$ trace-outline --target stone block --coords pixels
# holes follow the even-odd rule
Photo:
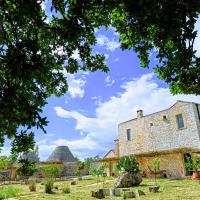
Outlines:
[[[102,199],[105,198],[104,192],[103,189],[100,189],[96,191],[91,191],[91,196],[98,199]]]
[[[134,192],[132,191],[125,191],[124,194],[126,197],[127,198],[136,198],[136,196]]]
[[[114,189],[103,189],[104,195],[107,196],[114,196]]]
[[[141,190],[137,190],[135,191],[136,197],[138,197],[146,194]]]
[[[77,185],[77,181],[76,180],[72,180],[74,181],[71,181],[71,185]]]
[[[114,196],[121,196],[122,190],[120,189],[114,189]]]

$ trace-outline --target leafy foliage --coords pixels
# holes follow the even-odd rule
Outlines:
[[[157,180],[156,182],[157,178],[157,174],[160,168],[160,160],[156,159],[154,159],[153,162],[153,168],[155,181],[155,185],[157,185]]]
[[[86,166],[90,174],[91,171],[91,168],[95,167],[93,166],[94,162],[100,159],[100,158],[98,155],[94,157],[89,157],[84,160],[84,162],[85,168]]]
[[[10,164],[12,164],[12,162],[13,162],[17,159],[15,157],[11,156],[7,157],[5,156],[1,156],[0,159],[0,169],[7,169]]]
[[[35,162],[32,162],[27,159],[21,159],[18,161],[18,165],[19,165],[17,169],[17,174],[20,176],[28,177],[33,175],[36,171],[37,170]]]
[[[41,115],[42,109],[47,103],[46,99],[53,94],[59,96],[65,93],[68,89],[66,78],[63,72],[64,68],[69,73],[74,73],[80,70],[87,71],[85,70],[95,71],[97,70],[108,71],[108,68],[103,63],[105,55],[91,55],[90,44],[95,42],[95,38],[92,35],[92,30],[85,28],[74,19],[70,17],[72,13],[63,13],[64,6],[68,6],[67,4],[72,2],[65,3],[61,1],[52,1],[52,11],[60,13],[59,17],[54,16],[50,22],[46,21],[47,17],[42,9],[42,5],[43,1],[29,0],[31,1],[24,1],[20,0],[12,1],[1,0],[0,3],[0,91],[0,144],[3,145],[6,136],[10,139],[14,139],[12,145],[12,153],[26,152],[34,147],[34,135],[33,128],[40,129],[46,133],[44,128],[48,123],[47,118]],[[74,51],[78,49],[82,62],[79,63],[73,56]]]
[[[54,181],[51,179],[45,179],[44,185],[45,187],[45,193],[52,194],[53,193],[52,188],[53,190]]]
[[[133,156],[125,156],[127,157],[123,157],[117,162],[116,169],[117,167],[118,171],[123,172],[127,172],[131,173],[136,174],[140,172],[139,164],[135,157]]]
[[[79,176],[80,178],[81,174],[81,170],[84,169],[85,165],[85,163],[80,161],[77,161],[76,164],[77,168],[76,166],[76,173],[75,171],[76,176]]]
[[[49,165],[44,165],[43,167],[43,171],[46,178],[55,178],[60,176],[62,172],[62,170],[61,166],[54,164],[47,164]]]
[[[107,164],[101,164],[100,166],[96,167],[94,166],[90,168],[90,173],[91,175],[96,177],[97,184],[98,182],[99,184],[100,177],[103,177],[103,186],[104,188],[105,178],[106,178],[105,169],[107,168]]]
[[[186,158],[186,160],[185,167],[190,170],[193,169],[193,171],[198,171],[200,168],[200,157],[198,156],[196,156],[191,159],[187,158],[189,159]]]

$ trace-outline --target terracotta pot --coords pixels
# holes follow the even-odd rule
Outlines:
[[[192,180],[193,179],[199,180],[200,178],[200,171],[194,171],[192,176]]]

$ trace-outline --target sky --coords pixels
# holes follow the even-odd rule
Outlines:
[[[200,103],[200,96],[190,95],[179,95],[175,96],[171,95],[167,85],[162,81],[157,79],[156,75],[153,71],[153,68],[157,62],[154,51],[150,55],[150,69],[145,69],[140,67],[140,63],[136,53],[132,50],[128,51],[122,51],[118,41],[119,35],[115,32],[114,28],[110,28],[107,32],[104,28],[96,30],[97,44],[93,51],[106,54],[106,63],[110,70],[108,73],[98,72],[93,73],[89,72],[80,72],[74,75],[65,73],[69,86],[68,92],[63,96],[58,98],[54,96],[48,99],[48,103],[43,110],[43,115],[48,117],[49,124],[46,128],[48,134],[43,134],[40,130],[35,131],[35,135],[36,143],[39,147],[40,160],[46,160],[56,146],[63,145],[68,145],[74,156],[82,160],[87,157],[91,157],[97,155],[102,156],[106,154],[108,150],[114,147],[114,141],[118,136],[118,125],[119,123],[136,117],[136,111],[142,109],[145,115],[168,108],[178,100],[185,100]],[[200,56],[200,35],[199,34],[194,46]],[[7,141],[2,154],[8,154],[10,148]],[[200,31],[200,19],[196,25],[196,29]],[[78,52],[75,52],[74,57],[79,59]],[[44,9],[48,10],[48,5],[43,5]]]

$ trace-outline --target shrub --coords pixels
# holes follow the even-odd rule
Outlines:
[[[136,174],[140,172],[139,164],[135,157],[133,156],[126,156],[128,157],[124,157],[120,159],[117,163],[116,167],[119,172],[127,172]]]
[[[29,177],[33,175],[36,171],[36,164],[35,162],[31,162],[27,159],[21,159],[18,161],[19,165],[17,169],[17,174],[20,176],[28,178]]]
[[[45,193],[52,194],[52,192],[54,181],[51,179],[46,179],[44,183],[45,187]]]
[[[196,156],[191,159],[191,160],[187,157],[186,156],[186,161],[185,165],[187,169],[193,169],[193,171],[198,171],[200,168],[200,157],[198,156]]]
[[[30,192],[35,192],[36,190],[36,181],[33,180],[29,182],[29,188]]]
[[[62,172],[62,167],[58,165],[53,164],[49,165],[51,164],[43,166],[43,172],[46,178],[51,178],[51,179],[53,178],[60,177]]]
[[[69,185],[65,185],[62,189],[62,192],[66,194],[70,193],[71,189],[70,191],[70,186]]]
[[[6,199],[8,198],[15,197],[19,194],[20,190],[20,189],[13,186],[3,186],[0,190],[0,200]]]

